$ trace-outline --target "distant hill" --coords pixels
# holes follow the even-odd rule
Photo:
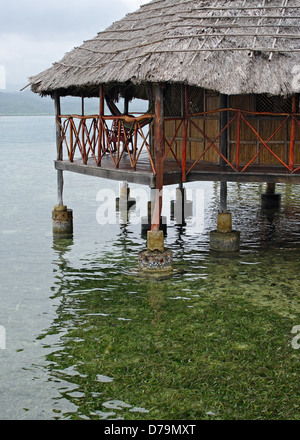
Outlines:
[[[0,116],[15,116],[48,115],[54,115],[54,105],[53,100],[49,97],[42,97],[29,91],[18,92],[4,91],[0,91]],[[66,97],[61,99],[61,108],[62,114],[81,114],[81,98]],[[85,114],[98,114],[99,110],[99,101],[96,97],[89,99],[85,99]],[[131,106],[131,111],[140,112],[147,111],[147,103],[144,101],[140,101],[136,100]],[[122,110],[122,104],[119,102],[118,107]],[[105,113],[109,114],[108,109]]]
[[[20,92],[9,92],[5,91],[0,93],[0,115],[4,116],[21,115],[54,115],[54,105],[53,100],[49,97],[40,97],[40,96],[28,91]],[[67,97],[61,99],[62,114],[81,114],[81,101],[79,98]],[[99,110],[99,103],[97,99],[85,99],[85,110],[86,114],[97,114]]]

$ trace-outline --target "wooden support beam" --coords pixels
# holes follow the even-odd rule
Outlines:
[[[54,94],[55,115],[56,117],[56,138],[57,160],[59,161],[63,161],[63,150],[61,142],[62,131],[61,130],[61,120],[60,116],[61,114],[61,110],[60,97],[57,91]],[[57,189],[58,205],[61,206],[63,205],[63,188],[64,182],[63,175],[63,171],[58,169],[57,172]]]
[[[220,150],[223,155],[223,156],[227,158],[228,146],[228,141],[227,130],[224,131],[220,137]],[[219,132],[221,133],[223,129],[227,126],[228,122],[228,113],[227,111],[224,111],[220,112],[220,128]],[[227,109],[228,107],[228,96],[223,94],[220,94],[220,109]],[[226,163],[222,157],[220,157],[220,166],[224,166]]]
[[[101,166],[102,142],[103,132],[103,127],[102,122],[103,124],[102,118],[104,115],[104,92],[103,85],[100,85],[99,92],[99,130],[98,149],[98,158],[97,165],[100,166]]]
[[[159,230],[162,207],[163,174],[164,162],[164,120],[163,97],[163,90],[161,84],[156,84],[153,91],[154,95],[155,103],[155,121],[154,125],[155,135],[154,154],[155,158],[156,180],[155,193],[155,201],[153,214],[152,221],[151,230]]]
[[[293,95],[292,98],[292,114],[293,112],[291,127],[290,145],[289,160],[289,166],[290,170],[293,170],[294,168],[294,155],[295,139],[296,125],[296,121],[294,115],[297,111],[297,107],[296,109],[297,104],[296,95]]]
[[[188,128],[189,100],[189,92],[188,85],[184,85],[184,110],[183,114],[184,118],[184,129],[183,133],[182,152],[182,182],[186,182],[186,154],[187,144],[188,132]]]

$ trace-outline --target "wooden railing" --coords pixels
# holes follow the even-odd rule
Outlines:
[[[72,116],[59,115],[57,119],[61,132],[61,137],[58,148],[58,158],[63,157],[63,148],[67,152],[68,160],[72,162],[79,156],[86,165],[90,159],[98,166],[101,167],[103,157],[109,155],[115,168],[119,168],[121,161],[125,154],[128,157],[131,168],[135,170],[142,153],[146,153],[152,167],[153,173],[155,173],[154,161],[151,154],[150,143],[150,135],[154,120],[153,114],[145,114],[139,117],[127,116],[122,116],[118,117],[93,115],[89,116],[70,115]]]
[[[300,114],[294,113],[260,113],[229,108],[187,115],[183,118],[167,118],[167,121],[176,121],[176,127],[172,138],[165,137],[166,146],[164,160],[172,157],[181,169],[182,173],[182,181],[184,182],[188,174],[197,166],[197,168],[207,165],[204,157],[213,149],[218,163],[231,168],[234,172],[243,173],[252,165],[257,164],[262,153],[267,151],[272,159],[269,164],[266,160],[259,162],[263,166],[276,165],[282,167],[290,173],[296,173],[300,171]],[[228,122],[221,128],[217,130],[216,135],[212,138],[208,136],[203,126],[203,122],[206,118],[226,112]],[[247,150],[246,158],[240,159],[241,148],[246,142],[242,137],[242,131],[246,129],[252,134],[252,140],[247,143],[256,143],[256,152],[251,154],[251,149]],[[191,127],[199,139],[193,139],[202,143],[196,157],[187,159],[188,153],[188,143],[191,138]],[[274,145],[281,144],[284,148],[284,153],[280,156],[274,149]],[[180,137],[180,154],[176,151],[175,144]],[[284,138],[278,137],[283,131],[285,132]],[[260,120],[260,130],[256,127]],[[263,138],[268,131],[267,138]]]
[[[164,161],[173,159],[181,170],[183,183],[196,166],[198,170],[207,164],[206,155],[213,150],[215,158],[213,162],[230,168],[237,173],[245,173],[251,165],[278,166],[292,174],[300,171],[300,113],[259,113],[235,109],[227,108],[173,118],[165,118],[165,124],[169,121],[176,121],[175,128],[169,137],[165,135],[165,144]],[[151,135],[154,122],[154,114],[145,114],[139,117],[127,116],[101,116],[97,115],[87,116],[72,115],[68,116],[58,116],[57,121],[61,130],[61,136],[58,148],[58,158],[62,158],[62,150],[66,151],[69,161],[79,158],[86,164],[91,161],[101,168],[103,156],[110,157],[114,167],[118,169],[125,156],[130,167],[135,171],[140,158],[149,160],[154,175],[156,175],[155,161],[151,151]],[[214,116],[219,120],[226,111],[227,122],[220,128],[211,131],[216,133],[213,138],[209,136],[202,122]],[[190,139],[192,130],[199,146],[193,158],[188,151]],[[247,142],[243,137],[246,130],[251,134],[251,139],[248,144],[255,144],[255,153],[253,147],[247,146]],[[284,151],[280,155],[276,149],[280,143]],[[260,157],[266,152],[269,158],[259,161]],[[174,147],[180,137],[180,151]]]

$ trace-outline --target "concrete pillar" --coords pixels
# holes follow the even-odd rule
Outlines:
[[[73,232],[73,211],[67,208],[67,207],[63,202],[63,189],[64,185],[63,172],[62,170],[57,170],[57,194],[58,200],[57,204],[52,212],[52,217],[53,235],[55,239],[64,238],[68,238],[72,236]],[[60,116],[61,114],[60,97],[57,91],[54,95],[54,100],[56,119],[56,138],[57,160],[63,161],[63,152],[61,142],[61,121]]]
[[[240,231],[232,231],[232,214],[227,211],[227,182],[221,182],[220,189],[220,204],[218,216],[217,226],[217,230],[211,231],[210,236],[210,249],[214,251],[223,252],[232,252],[240,250]]]
[[[171,213],[171,219],[174,219],[176,225],[184,226],[186,224],[185,219],[193,214],[193,208],[192,201],[187,200],[186,194],[186,190],[181,183],[177,189],[176,187],[176,191],[175,200],[171,201],[170,211]]]
[[[281,194],[275,192],[276,190],[276,183],[267,183],[265,193],[261,193],[261,205],[262,209],[269,210],[276,210],[280,209],[281,203]]]
[[[67,206],[63,205],[56,205],[52,213],[53,234],[55,238],[67,238],[73,235],[73,212],[71,209],[67,209]]]
[[[173,251],[165,249],[164,242],[164,236],[163,231],[159,230],[153,231],[147,231],[147,250],[139,253],[139,270],[143,272],[162,273],[169,272],[173,270]]]
[[[120,187],[120,195],[116,200],[116,210],[119,211],[127,211],[131,209],[132,207],[136,205],[136,200],[130,197],[130,187],[129,187],[127,182],[122,182],[121,186]]]

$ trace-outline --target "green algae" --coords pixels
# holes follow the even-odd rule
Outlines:
[[[60,355],[53,353],[48,356],[50,375],[57,380],[67,380],[77,385],[77,395],[64,395],[77,407],[77,411],[63,416],[70,418],[145,420],[252,419],[299,419],[299,352],[291,347],[293,325],[300,323],[297,273],[290,270],[289,254],[274,255],[270,251],[256,259],[255,255],[243,255],[233,261],[208,256],[200,272],[197,264],[189,267],[189,273],[179,273],[166,280],[150,280],[128,275],[125,269],[121,273],[104,257],[104,267],[98,260],[98,266],[101,276],[94,270],[76,270],[65,265],[56,295],[64,297],[51,331],[65,331],[61,338],[64,348]],[[126,405],[112,412],[105,407],[105,403],[113,400],[123,401]],[[134,267],[135,260],[127,257],[126,266]],[[77,374],[68,374],[69,367],[74,367]],[[135,407],[143,409],[137,412],[128,410]],[[300,261],[293,254],[293,263]],[[273,267],[268,273],[265,267]],[[110,378],[104,381],[98,377]]]

